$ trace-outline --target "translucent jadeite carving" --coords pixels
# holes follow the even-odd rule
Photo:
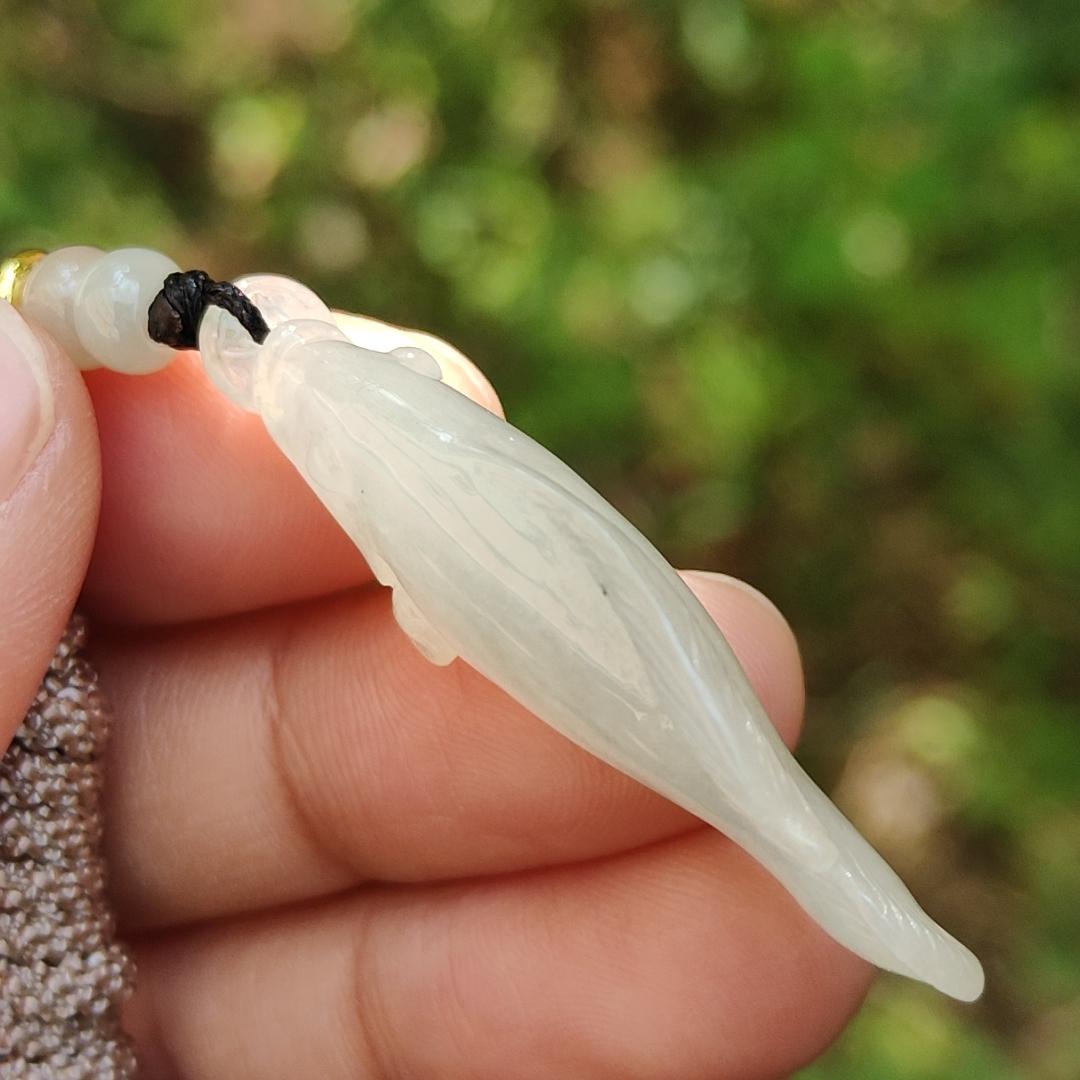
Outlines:
[[[679,576],[644,538],[573,471],[533,440],[400,356],[357,346],[326,322],[285,322],[261,346],[254,383],[255,402],[273,438],[364,554],[380,582],[393,588],[393,610],[403,629],[432,662],[445,665],[458,655],[574,742],[715,826],[751,853],[835,939],[876,965],[921,980],[965,1001],[980,996],[984,977],[977,958],[924,914],[901,881],[801,769],[776,734],[724,637]]]
[[[603,499],[551,453],[447,384],[457,351],[434,337],[355,317],[343,321],[350,342],[316,294],[288,278],[256,274],[236,282],[274,330],[259,346],[232,315],[211,306],[197,335],[204,365],[216,385],[237,404],[261,414],[271,435],[363,553],[380,582],[392,587],[396,620],[428,658],[443,665],[459,656],[573,741],[719,828],[753,855],[833,937],[872,963],[929,983],[963,1001],[982,992],[983,972],[975,957],[924,914],[900,880],[805,774],[780,741],[723,636],[680,578],[652,546]],[[27,309],[60,339],[89,352],[84,359],[131,371],[157,370],[172,354],[147,336],[146,301],[174,264],[153,252],[131,249],[104,255],[82,248],[52,253],[30,270],[25,286]]]

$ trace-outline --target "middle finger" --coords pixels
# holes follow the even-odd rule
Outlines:
[[[264,613],[196,629],[168,630],[111,645],[99,660],[119,718],[110,748],[107,822],[114,895],[130,928],[170,925],[329,894],[365,880],[423,881],[512,871],[610,854],[693,828],[697,820],[570,743],[460,661],[441,669],[424,660],[394,623],[386,590],[369,589],[315,605]],[[789,742],[794,741],[803,706],[798,652],[786,622],[763,597],[732,579],[690,574],[690,582],[731,643],[770,715]]]

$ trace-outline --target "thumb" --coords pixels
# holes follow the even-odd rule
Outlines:
[[[100,492],[100,470],[96,429],[89,399],[78,371],[50,339],[38,334],[10,304],[0,300],[0,753],[6,747],[35,693],[81,588],[95,532]]]

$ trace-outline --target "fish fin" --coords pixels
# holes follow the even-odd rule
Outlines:
[[[431,662],[440,666],[449,665],[457,656],[457,652],[435,628],[399,584],[394,584],[392,598],[393,613],[398,624],[421,653]]]

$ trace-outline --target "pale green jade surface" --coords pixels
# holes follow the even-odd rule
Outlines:
[[[393,588],[393,608],[399,624],[428,658],[441,665],[460,657],[574,742],[695,814],[737,842],[771,873],[833,938],[877,966],[921,980],[963,1001],[978,998],[985,980],[977,958],[923,913],[899,878],[807,776],[780,740],[724,637],[683,581],[649,542],[578,476],[542,446],[438,379],[425,359],[391,354],[388,337],[366,320],[349,327],[352,341],[328,321],[280,321],[264,344],[247,353],[254,362],[241,402],[261,414],[271,435],[367,559],[379,581]],[[437,339],[416,337],[421,352],[438,355]]]

